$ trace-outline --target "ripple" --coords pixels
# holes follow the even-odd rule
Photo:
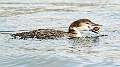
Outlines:
[[[1,3],[0,10],[0,39],[0,66],[5,67],[62,67],[112,67],[119,67],[120,65],[120,36],[119,25],[120,27],[119,18],[119,4],[91,4],[71,3]],[[99,35],[94,34],[93,35],[94,37],[78,38],[69,39],[65,38],[55,39],[42,39],[44,40],[36,39],[29,39],[25,40],[21,39],[11,39],[11,36],[8,34],[19,32],[28,31],[41,28],[49,28],[67,31],[67,29],[70,23],[79,18],[88,18],[92,20],[94,22],[99,23],[103,25],[101,31],[100,35],[109,35],[107,36],[95,37],[97,36]]]

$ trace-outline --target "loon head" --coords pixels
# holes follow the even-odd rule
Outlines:
[[[79,31],[85,31],[83,30],[95,32],[96,34],[96,31],[93,31],[93,28],[96,27],[101,26],[101,25],[94,23],[88,19],[80,19],[76,21],[74,21],[69,27],[69,29],[68,34],[69,32],[72,36],[73,37],[81,37],[81,35]]]

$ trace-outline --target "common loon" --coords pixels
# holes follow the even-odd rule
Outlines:
[[[75,21],[72,23],[71,24],[69,27],[68,32],[60,31],[61,30],[47,29],[41,29],[35,30],[28,32],[24,32],[12,34],[12,36],[16,38],[17,37],[22,38],[20,39],[27,38],[35,38],[39,39],[44,38],[57,38],[66,36],[71,37],[81,37],[82,36],[80,32],[81,31],[87,30],[90,31],[97,33],[99,32],[99,27],[97,26],[101,26],[101,25],[94,23],[88,19],[80,19],[76,21]]]

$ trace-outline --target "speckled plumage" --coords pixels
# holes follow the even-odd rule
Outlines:
[[[21,39],[26,38],[37,38],[37,39],[41,38],[39,39],[44,38],[54,38],[61,37],[65,36],[66,32],[52,29],[37,29],[39,30],[35,30],[28,32],[24,32],[13,34],[12,35],[13,37],[17,37],[17,36],[21,38]]]

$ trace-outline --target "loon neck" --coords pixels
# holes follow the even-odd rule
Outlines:
[[[82,36],[78,29],[76,28],[78,27],[71,27],[70,26],[68,34],[69,32],[70,35],[68,36],[73,37],[81,37]]]

